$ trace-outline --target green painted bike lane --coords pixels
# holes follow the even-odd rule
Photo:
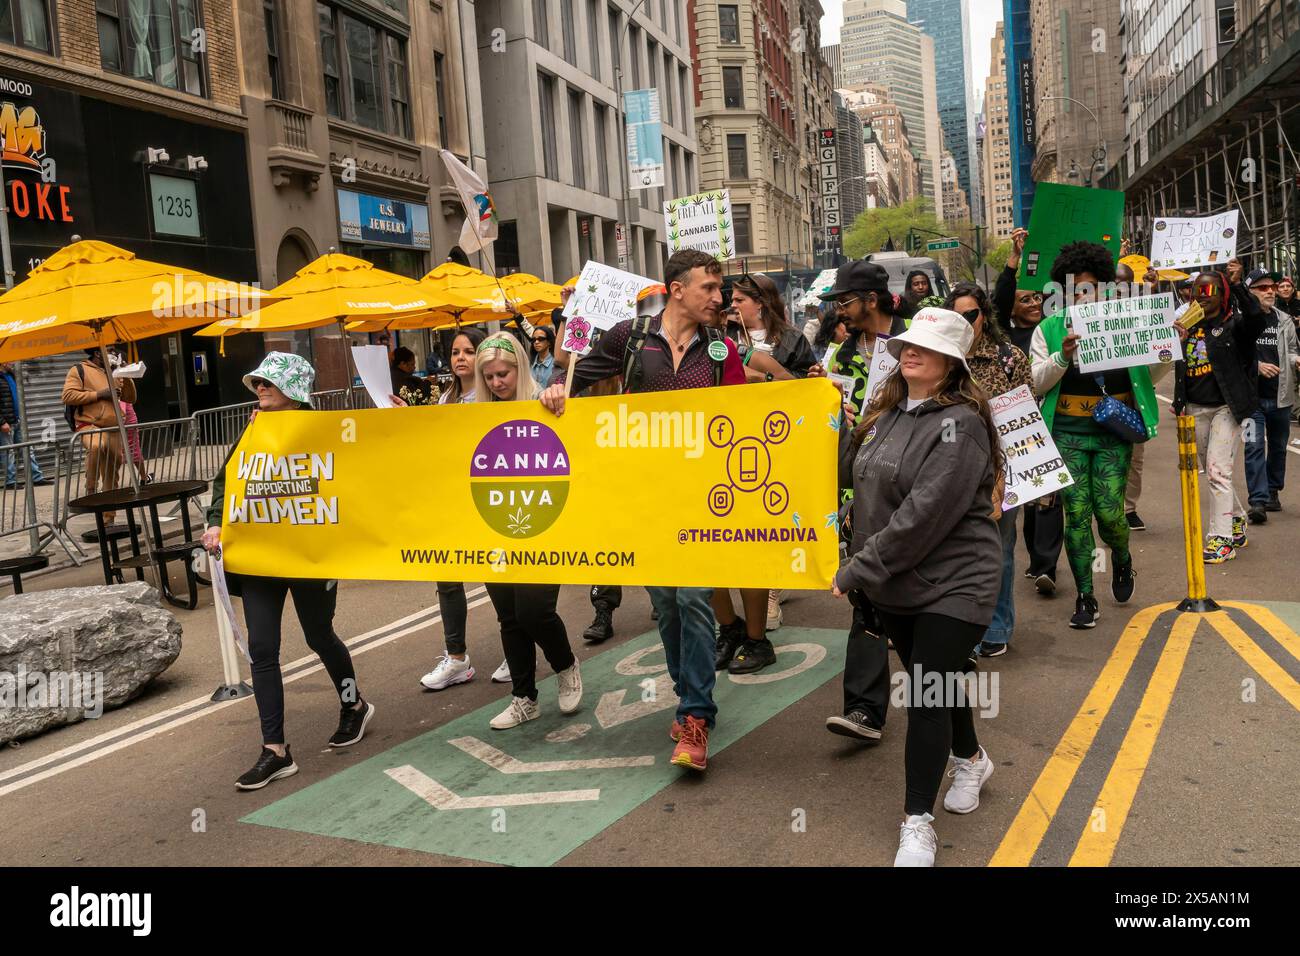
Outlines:
[[[583,661],[583,708],[570,717],[559,714],[554,676],[538,683],[543,716],[509,731],[492,731],[487,724],[506,704],[506,697],[356,765],[242,818],[242,822],[506,865],[549,867],[690,771],[669,764],[672,746],[667,734],[677,706],[657,632],[651,632]],[[758,674],[738,676],[720,672],[714,695],[719,707],[718,723],[710,737],[711,764],[728,746],[840,673],[844,661],[845,631],[784,627],[776,636],[777,662]]]

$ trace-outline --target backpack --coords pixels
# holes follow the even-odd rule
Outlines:
[[[623,393],[635,392],[641,384],[641,353],[650,330],[651,316],[640,316],[632,321],[628,339],[625,348],[625,361],[623,375]],[[701,326],[706,342],[706,348],[714,342],[725,340],[722,331],[714,328]],[[715,387],[721,385],[723,370],[723,360],[711,359]]]
[[[75,416],[78,406],[68,405],[64,405],[64,417],[70,430],[74,432],[78,429]],[[82,363],[79,363],[75,366],[83,389],[85,384]]]

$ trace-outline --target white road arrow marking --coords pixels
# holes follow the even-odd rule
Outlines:
[[[819,644],[809,643],[795,643],[797,644],[775,645],[775,654],[800,653],[805,658],[793,667],[780,671],[742,675],[727,674],[730,681],[739,684],[756,684],[767,683],[792,677],[817,665],[827,654],[826,648]]]
[[[423,799],[437,810],[460,810],[588,801],[598,801],[600,793],[599,789],[526,793],[471,797],[461,797],[410,765],[385,770],[386,775]]]
[[[654,765],[655,756],[613,757],[571,760],[560,760],[529,762],[522,761],[472,736],[449,739],[448,743],[500,772],[507,774],[629,768]]]

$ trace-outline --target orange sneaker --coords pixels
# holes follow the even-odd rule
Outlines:
[[[670,729],[670,739],[676,743],[681,738],[683,731],[683,727],[681,723],[675,719],[674,720]]]
[[[675,765],[699,771],[705,771],[707,764],[708,727],[704,720],[688,715],[670,762]]]

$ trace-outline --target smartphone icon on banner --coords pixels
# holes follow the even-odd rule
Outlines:
[[[742,447],[739,454],[740,470],[740,480],[747,483],[757,481],[758,477],[757,458],[757,450],[752,447]]]

